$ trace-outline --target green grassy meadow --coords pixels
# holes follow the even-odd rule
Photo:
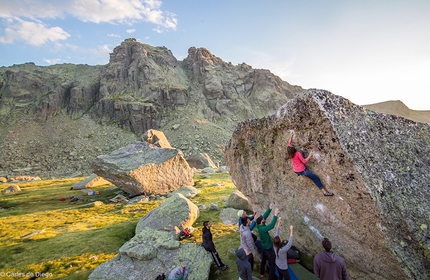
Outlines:
[[[116,256],[120,247],[134,235],[134,229],[140,218],[164,201],[158,200],[130,205],[119,203],[109,203],[109,199],[115,197],[118,189],[112,190],[111,186],[107,185],[94,189],[99,191],[100,195],[90,196],[78,190],[71,190],[72,185],[85,178],[70,178],[64,179],[16,183],[22,191],[14,194],[0,195],[0,279],[34,279],[38,276],[47,279],[86,279],[97,266]],[[213,264],[209,279],[225,280],[238,278],[234,252],[239,246],[239,234],[236,230],[237,225],[231,226],[222,224],[218,211],[208,209],[200,211],[200,216],[193,226],[197,229],[193,234],[197,238],[197,242],[201,242],[201,228],[204,220],[211,220],[213,237],[222,261],[230,267],[220,273]],[[201,190],[200,194],[191,199],[195,203],[209,205],[215,202],[221,209],[225,204],[225,200],[236,189],[226,172],[207,175],[195,175],[194,179],[197,188]],[[95,200],[102,201],[103,205],[96,207],[85,205]],[[68,202],[71,196],[83,197],[86,201]],[[0,184],[0,190],[6,189],[11,183]],[[253,274],[258,275],[257,264]],[[60,201],[60,197],[65,197],[67,201]],[[186,240],[182,242],[192,242],[192,240]],[[30,233],[37,233],[29,237]]]

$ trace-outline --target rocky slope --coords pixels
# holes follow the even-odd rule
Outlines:
[[[127,39],[111,52],[109,64],[101,66],[75,65],[69,64],[40,67],[31,63],[0,68],[0,173],[14,174],[25,168],[41,175],[56,175],[74,171],[89,172],[88,161],[100,154],[112,151],[122,145],[132,144],[134,138],[127,131],[134,133],[136,138],[148,129],[157,129],[163,131],[173,146],[182,150],[186,156],[201,152],[208,153],[217,164],[223,161],[223,148],[238,121],[270,114],[291,98],[303,91],[300,86],[292,86],[267,70],[253,68],[247,64],[234,65],[223,61],[203,48],[190,47],[187,58],[179,62],[166,47],[155,47],[137,42],[133,39]],[[101,136],[99,130],[105,131]],[[81,145],[89,148],[81,149]]]

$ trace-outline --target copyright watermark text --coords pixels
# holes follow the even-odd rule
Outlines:
[[[0,271],[0,278],[5,277],[23,278],[26,277],[46,278],[50,278],[54,276],[53,275],[52,273],[42,272],[20,272],[4,271]]]

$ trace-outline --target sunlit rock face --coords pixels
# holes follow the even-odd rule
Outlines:
[[[99,156],[92,162],[92,168],[94,173],[114,184],[124,191],[130,194],[164,194],[175,190],[185,185],[193,185],[193,173],[180,150],[172,148],[161,148],[154,145],[139,141],[134,144],[129,145],[116,150],[109,154]]]
[[[289,224],[295,226],[295,245],[303,252],[312,256],[322,250],[321,239],[327,237],[332,240],[334,252],[344,257],[352,279],[430,279],[430,235],[428,229],[430,218],[430,172],[430,133],[429,124],[418,123],[396,116],[375,113],[327,91],[313,89],[306,92],[303,97],[294,99],[285,104],[275,113],[264,118],[245,121],[238,125],[226,147],[225,160],[230,170],[231,176],[238,189],[248,197],[255,211],[262,213],[272,201],[280,208],[283,221],[281,231],[282,236],[287,237]],[[326,188],[334,193],[335,197],[324,197],[310,179],[295,175],[286,152],[291,129],[295,131],[294,146],[305,155],[314,150],[314,156],[306,166],[319,176]]]

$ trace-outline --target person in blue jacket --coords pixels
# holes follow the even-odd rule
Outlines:
[[[251,220],[251,225],[250,223],[249,229],[252,231],[256,224],[255,220],[254,222],[254,217],[255,217],[257,213],[255,211],[253,215],[249,216],[248,216],[246,211],[244,210],[239,210],[237,214],[238,214],[238,225],[239,229],[240,227],[243,223],[247,219]]]

